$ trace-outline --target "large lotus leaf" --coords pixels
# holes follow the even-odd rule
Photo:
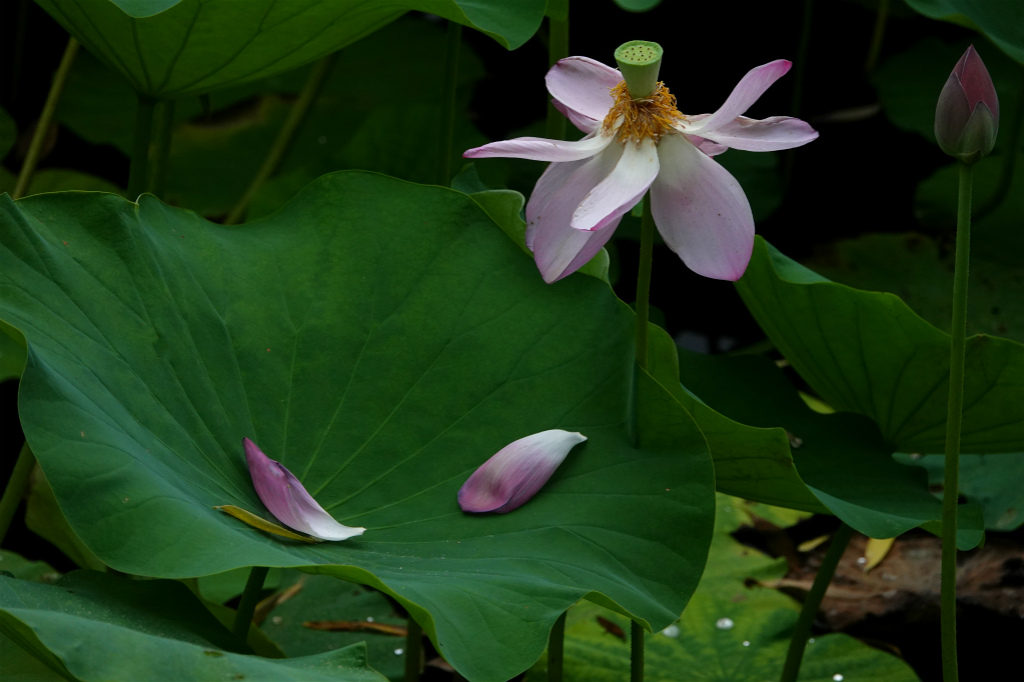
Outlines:
[[[777,506],[816,512],[828,511],[801,479],[794,462],[787,433],[780,425],[752,426],[753,422],[738,422],[713,408],[698,394],[703,390],[690,384],[689,376],[707,357],[680,349],[663,329],[649,325],[649,351],[652,373],[659,381],[694,418],[706,438],[714,461],[716,488],[721,492]],[[730,389],[738,392],[748,390],[722,380]]]
[[[869,234],[852,239],[835,242],[803,264],[833,281],[869,291],[886,291],[897,295],[922,317],[937,328],[948,331],[952,316],[951,287],[954,253],[940,248],[937,241],[920,233]],[[1024,280],[1020,266],[991,261],[972,254],[970,273],[967,330],[969,334],[984,333],[1005,337],[1020,342],[1024,341]]]
[[[760,682],[779,679],[799,607],[788,595],[748,584],[780,579],[787,571],[784,559],[773,559],[737,542],[730,534],[751,521],[744,513],[741,502],[720,495],[715,533],[706,570],[699,587],[677,626],[645,637],[645,680],[652,682],[676,682],[680,680],[700,680],[704,682]],[[630,646],[612,634],[617,626],[623,634],[630,632],[626,621],[616,615],[584,603],[570,611],[566,629],[565,678],[568,682],[618,682],[629,678]],[[816,637],[806,650],[799,680],[806,682],[829,682],[843,679],[876,682],[916,682],[917,678],[906,663],[843,634]],[[545,659],[530,671],[529,682],[546,681]]]
[[[1024,488],[1021,484],[1024,479],[1024,453],[1009,453],[997,455],[982,455],[962,457],[959,466],[959,492],[969,500],[979,505],[983,513],[986,529],[998,531],[1012,531],[1024,525]],[[928,455],[918,458],[901,455],[900,460],[908,464],[922,467],[928,472],[929,480],[933,485],[941,487],[944,480],[944,457],[940,455]]]
[[[319,654],[359,642],[366,643],[368,661],[372,667],[393,680],[402,680],[404,675],[405,639],[401,631],[405,630],[406,620],[396,614],[394,607],[382,593],[364,586],[341,582],[328,576],[318,576],[286,571],[290,578],[282,588],[290,597],[271,611],[262,624],[263,631],[290,656],[305,656]],[[358,629],[348,630],[331,630],[311,627],[312,622],[331,622],[339,628],[346,623],[352,624]],[[386,630],[388,626],[397,627],[399,631]]]
[[[758,237],[750,265],[736,287],[758,323],[802,377],[835,409],[863,414],[874,420],[891,449],[907,452],[943,452],[948,391],[949,336],[917,316],[902,300],[892,294],[862,291],[832,282],[789,259]],[[964,396],[962,451],[978,454],[1024,450],[1024,345],[994,336],[976,335],[967,339]]]
[[[339,173],[321,178],[278,214],[242,227],[222,227],[143,195],[138,206],[113,195],[51,194],[3,204],[0,220],[0,314],[25,333],[31,352],[18,399],[27,436],[73,529],[103,561],[122,571],[159,577],[206,575],[248,565],[297,566],[371,585],[395,597],[416,617],[452,664],[474,680],[507,680],[538,658],[554,619],[576,600],[587,596],[657,629],[676,618],[699,579],[711,533],[713,474],[704,438],[678,403],[645,374],[638,376],[639,447],[629,435],[633,316],[602,281],[583,275],[545,286],[532,263],[471,198],[452,190],[409,184],[369,173]],[[351,541],[308,546],[265,534],[211,508],[231,503],[265,515],[246,471],[240,441],[246,435],[290,469],[340,522],[370,529]],[[455,493],[474,468],[511,440],[552,427],[588,435],[535,500],[510,515],[462,515]]]
[[[300,66],[351,44],[411,10],[424,11],[484,31],[510,49],[520,46],[539,28],[545,9],[545,0],[521,0],[513,4],[500,0],[366,0],[251,0],[247,2],[183,0],[155,15],[132,17],[112,0],[40,0],[39,4],[70,33],[105,63],[121,72],[141,95],[157,98],[175,98],[194,95],[264,77]],[[411,59],[435,59],[437,55],[407,55]],[[364,58],[370,62],[377,57],[368,53]]]
[[[924,15],[934,19],[942,19],[973,27],[982,31],[1010,56],[1024,65],[1024,4],[1010,1],[1002,2],[978,2],[974,0],[906,0],[911,7]]]
[[[0,630],[57,672],[66,673],[83,682],[113,680],[149,680],[153,682],[208,679],[237,679],[312,682],[335,680],[355,682],[382,682],[386,679],[367,666],[364,647],[356,646],[317,656],[289,659],[270,659],[241,653],[242,646],[204,607],[185,586],[175,581],[136,581],[95,572],[81,571],[66,575],[57,585],[44,585],[0,576]]]
[[[406,55],[444,53],[446,38],[444,28],[421,17],[406,16],[363,39],[358,50],[345,50],[336,55],[274,178],[265,183],[250,206],[249,217],[262,217],[281,207],[302,188],[324,173],[349,168],[375,171],[418,182],[435,182],[441,143],[436,133],[440,122],[444,74],[431,59],[409,60]],[[209,216],[224,216],[238,202],[272,147],[309,74],[309,67],[292,70],[254,83],[218,91],[210,96],[212,118],[201,116],[197,98],[186,98],[177,103],[163,199]],[[63,123],[94,144],[113,144],[127,154],[131,147],[135,96],[128,82],[85,52],[75,63],[58,114]],[[482,63],[466,43],[459,59],[457,118],[451,156],[487,141],[465,114],[473,86],[484,74]],[[401,97],[402,107],[380,94],[382,81]],[[364,51],[379,55],[368,62]],[[393,51],[393,45],[402,45],[403,52]]]
[[[930,493],[927,475],[894,461],[892,448],[882,439],[875,424],[864,416],[846,413],[821,414],[810,409],[772,360],[755,356],[708,356],[680,349],[680,376],[683,383],[706,403],[705,410],[713,409],[743,424],[782,432],[782,439],[789,441],[793,462],[800,479],[824,507],[858,531],[875,538],[893,538],[909,529],[942,519],[941,501]],[[983,524],[980,510],[972,505],[961,505],[957,544],[962,549],[971,549],[982,539]],[[714,457],[716,441],[708,437]],[[757,462],[756,456],[751,456],[748,461]]]
[[[972,263],[978,258],[1005,266],[1020,273],[1021,264],[1020,253],[1024,252],[1024,232],[1021,228],[1021,216],[1024,212],[1024,154],[1019,151],[1009,165],[1005,155],[988,157],[973,167],[973,184]],[[943,167],[919,184],[915,198],[915,212],[922,222],[930,226],[946,228],[951,233],[955,228],[957,196],[959,180],[957,162]],[[1013,176],[1004,179],[1003,175],[1011,167]],[[999,193],[999,188],[1007,181],[1008,185]],[[968,303],[974,305],[973,294]],[[988,272],[983,269],[981,277]]]

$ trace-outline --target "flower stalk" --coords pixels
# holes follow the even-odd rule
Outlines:
[[[404,677],[405,682],[416,682],[420,679],[421,662],[423,649],[422,642],[423,632],[421,626],[410,616],[407,622],[407,634],[405,646]]]
[[[56,72],[50,89],[31,141],[26,157],[24,161],[11,196],[14,200],[22,197],[27,192],[41,153],[43,145],[66,81],[80,44],[74,37],[70,37],[61,61]]]
[[[247,582],[240,600],[233,627],[233,633],[243,641],[247,641],[249,629],[269,568],[256,566],[251,569]]]
[[[798,678],[803,656],[814,620],[819,610],[822,600],[833,577],[839,562],[852,536],[853,528],[843,522],[834,535],[813,583],[805,599],[792,634],[780,682],[795,682]]]
[[[129,201],[137,201],[138,196],[148,190],[149,160],[149,153],[151,141],[154,115],[157,101],[141,94],[137,96],[137,107],[136,111],[131,162],[127,189]]]
[[[564,666],[564,638],[567,613],[563,612],[556,621],[549,636],[547,666],[547,674],[548,682],[562,682]]]
[[[459,63],[462,29],[462,25],[453,21],[448,21],[447,38],[441,121],[443,133],[439,158],[438,184],[446,187],[450,184],[452,177],[452,152],[454,132]]]
[[[569,0],[548,0],[548,48],[549,64],[552,65],[569,56]],[[566,135],[566,120],[562,113],[550,102],[547,109],[546,126],[546,137],[555,140],[564,140]]]
[[[636,319],[635,342],[635,356],[637,365],[643,370],[647,370],[648,352],[649,296],[653,262],[653,249],[655,224],[651,209],[651,204],[649,195],[643,199],[643,206],[637,288],[635,307]]]
[[[943,682],[958,682],[956,619],[956,554],[959,461],[962,415],[966,334],[966,317],[969,269],[972,185],[972,165],[963,161],[959,166],[958,210],[951,332],[950,374],[945,451],[942,526],[941,587],[940,596]]]

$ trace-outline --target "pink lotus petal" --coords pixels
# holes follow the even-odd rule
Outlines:
[[[970,45],[955,67],[953,73],[957,75],[972,111],[979,102],[983,102],[988,106],[997,125],[999,118],[999,106],[997,93],[988,71],[976,50]]]
[[[614,103],[609,91],[623,80],[619,71],[590,58],[575,56],[560,60],[550,69],[546,77],[546,82],[549,93],[557,100],[576,112],[594,120],[603,121]]]
[[[637,203],[653,182],[659,171],[658,152],[656,143],[651,138],[645,138],[639,145],[631,143],[624,144],[622,154],[613,171],[587,195],[573,213],[571,226],[576,229],[591,231],[601,229],[627,212]]]
[[[787,60],[776,60],[750,70],[735,87],[725,103],[715,112],[707,117],[687,125],[684,132],[697,134],[704,136],[745,113],[773,83],[790,69],[792,64]]]
[[[487,512],[506,513],[520,507],[533,497],[548,480],[574,446],[587,439],[580,434],[557,429],[542,432],[517,440],[501,449],[474,472],[459,490],[458,501],[463,511],[478,513]]]
[[[588,194],[613,171],[622,153],[622,147],[616,143],[589,160],[563,164],[552,164],[541,177],[526,207],[527,230],[526,239],[528,247],[533,251],[538,268],[546,282],[552,283],[571,274],[588,262],[610,239],[620,219],[615,219],[600,230],[591,232],[574,229],[570,224],[574,211]]]
[[[270,459],[248,438],[243,438],[246,460],[257,493],[262,502],[278,521],[290,528],[323,540],[338,541],[361,535],[366,529],[346,527],[333,519],[309,494],[301,483],[289,470],[279,463]]]
[[[564,104],[556,99],[552,99],[552,105],[561,113],[568,118],[573,125],[582,132],[589,134],[596,132],[600,127],[602,122],[583,115],[568,107]]]
[[[691,270],[707,277],[734,281],[742,277],[751,256],[754,238],[754,223],[748,202],[738,182],[715,161],[702,153],[681,135],[662,136],[659,148],[661,172],[651,188],[651,206],[656,225],[669,247],[678,254]]]
[[[687,139],[703,153],[710,157],[718,155],[727,151],[729,147],[706,138],[695,135],[686,135]]]
[[[818,133],[802,120],[790,117],[779,116],[758,120],[741,116],[711,132],[703,132],[706,137],[727,147],[749,151],[773,151],[794,148],[808,143],[818,138]]]
[[[589,135],[578,141],[561,141],[530,137],[523,137],[505,141],[499,141],[463,152],[464,158],[487,158],[491,157],[520,158],[540,161],[557,162],[575,161],[590,157],[602,151],[614,138],[609,135]]]

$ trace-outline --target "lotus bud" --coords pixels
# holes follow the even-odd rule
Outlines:
[[[467,480],[458,493],[458,501],[463,511],[478,513],[487,512],[506,513],[520,507],[533,497],[548,480],[574,446],[586,440],[585,436],[578,433],[555,429],[527,436],[506,446],[480,466]]]
[[[989,74],[980,57],[971,45],[960,59],[950,75],[939,96],[935,119],[935,135],[941,149],[946,153],[968,164],[972,164],[990,152],[994,145],[998,129],[999,115],[998,97]]]
[[[243,438],[246,460],[258,496],[273,516],[285,526],[322,540],[335,541],[345,540],[363,533],[366,529],[347,527],[339,523],[311,497],[299,480],[285,467],[276,461],[269,459],[249,438]]]

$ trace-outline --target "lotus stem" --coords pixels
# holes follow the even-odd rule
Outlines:
[[[247,582],[240,600],[233,627],[233,631],[243,642],[247,640],[249,630],[264,582],[270,568],[256,566],[251,569]]]
[[[972,185],[972,165],[961,162],[959,166],[959,189],[955,264],[952,308],[949,394],[945,450],[942,528],[941,582],[940,601],[943,682],[958,682],[956,619],[956,553],[959,459],[962,416],[970,244]]]
[[[870,74],[874,72],[884,39],[889,11],[889,0],[880,0],[877,10],[876,17],[871,40],[865,62],[864,70],[866,74]]]
[[[828,586],[831,582],[838,564],[853,534],[853,529],[843,522],[834,535],[813,583],[805,599],[792,635],[780,682],[796,682],[811,629]]]
[[[549,66],[553,66],[559,61],[569,56],[569,0],[548,0],[548,23],[549,39],[548,44]],[[561,140],[565,138],[566,130],[566,117],[549,102],[547,111],[546,126],[546,135],[547,139]]]
[[[423,647],[422,643],[423,631],[421,626],[410,616],[407,625],[407,635],[405,649],[405,663],[404,678],[405,682],[417,682],[420,677],[420,667]]]
[[[157,137],[151,167],[151,176],[148,191],[159,197],[163,195],[166,182],[168,160],[173,129],[175,108],[176,104],[174,100],[166,100],[161,103],[158,109],[156,117]]]
[[[449,186],[452,176],[451,166],[452,158],[459,65],[462,29],[462,25],[453,21],[449,21],[447,31],[446,52],[441,114],[442,140],[439,159],[438,184],[445,187]]]
[[[630,682],[643,682],[644,676],[644,630],[639,624],[635,622],[631,622],[630,639]]]
[[[152,133],[152,125],[157,101],[144,95],[138,94],[133,141],[133,146],[127,191],[129,200],[136,202],[139,196],[148,189],[149,154]]]
[[[245,214],[250,204],[262,186],[275,172],[288,149],[300,125],[304,121],[309,109],[319,90],[333,60],[333,54],[324,57],[315,63],[305,83],[284,124],[278,133],[268,154],[260,168],[243,195],[229,213],[222,224],[237,224]]]
[[[22,446],[10,478],[0,501],[0,546],[3,542],[17,509],[29,486],[32,471],[36,461],[27,441]]]
[[[641,237],[635,310],[636,315],[635,348],[636,363],[641,369],[647,370],[648,347],[649,298],[652,268],[655,224],[651,210],[650,194],[647,194],[644,199],[641,227]]]
[[[70,37],[52,83],[46,100],[35,130],[26,156],[11,196],[15,199],[22,197],[27,192],[41,153],[46,136],[60,98],[69,72],[79,47],[79,43],[74,37]]]
[[[556,621],[549,636],[547,667],[548,682],[562,682],[564,666],[564,642],[565,628],[567,612],[563,612]]]

